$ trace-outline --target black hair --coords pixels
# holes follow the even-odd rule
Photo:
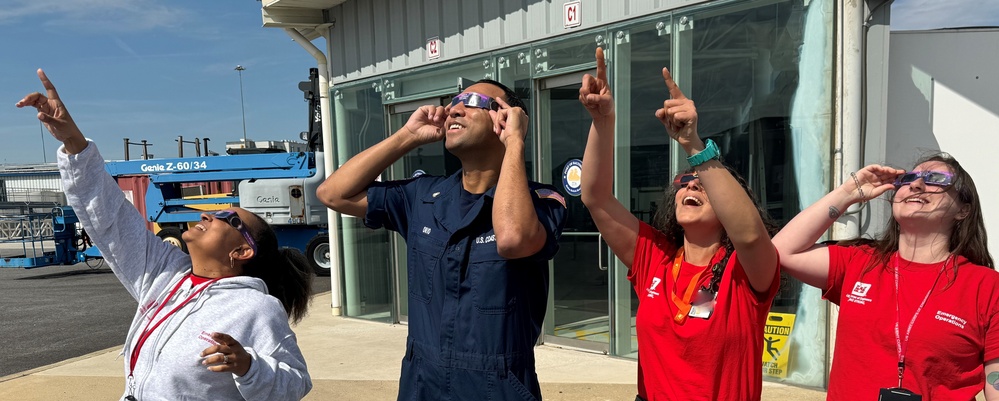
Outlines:
[[[525,103],[515,91],[503,84],[495,80],[489,79],[482,79],[474,83],[476,84],[483,83],[495,86],[503,90],[505,99],[504,100],[512,107],[519,107],[523,109],[525,114],[529,112]]]
[[[244,275],[260,278],[265,282],[269,294],[277,298],[282,304],[291,321],[295,323],[299,322],[306,314],[312,294],[312,276],[311,266],[305,256],[297,249],[284,247],[279,249],[276,235],[270,225],[256,214],[248,213],[254,216],[255,224],[251,224],[248,228],[257,246],[257,251],[253,258],[243,265]]]
[[[665,235],[668,241],[678,249],[684,245],[684,228],[677,222],[675,198],[678,190],[671,182],[664,193],[658,205],[665,205],[658,207],[651,225]],[[774,236],[777,232],[779,227],[758,201],[745,179],[736,171],[727,165],[723,164],[724,168],[732,175],[744,190],[756,207],[760,217],[770,237]],[[725,250],[725,256],[711,268],[712,277],[708,286],[708,290],[716,293],[721,279],[730,257],[734,252],[734,247],[723,227],[721,243]],[[694,172],[693,168],[687,168],[684,173]]]

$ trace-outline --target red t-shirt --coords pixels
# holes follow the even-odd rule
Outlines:
[[[899,321],[899,335],[905,350],[905,369],[903,387],[922,395],[924,401],[943,400],[972,400],[984,387],[984,362],[999,356],[999,273],[989,268],[973,264],[963,257],[955,256],[946,269],[912,326],[909,342],[905,345],[906,332],[914,314],[941,271],[942,263],[922,264],[899,259],[899,290],[898,319],[896,315],[894,272],[895,256],[887,268],[880,266],[866,273],[861,273],[873,255],[870,247],[851,247],[829,246],[829,276],[823,297],[840,306],[835,348],[827,400],[876,399],[879,389],[898,386],[898,355],[894,324]]]
[[[757,400],[761,399],[763,331],[770,305],[779,287],[778,270],[767,294],[759,294],[754,291],[736,255],[730,257],[720,283],[713,314],[707,319],[688,317],[682,325],[672,320],[677,311],[669,299],[672,288],[668,288],[675,250],[662,233],[645,223],[641,223],[633,263],[628,276],[640,300],[636,321],[639,348],[638,369],[638,394],[649,401],[678,400]],[[683,262],[676,284],[676,294],[681,295],[695,274],[706,269],[703,279],[705,284],[711,278],[710,266],[699,267]]]

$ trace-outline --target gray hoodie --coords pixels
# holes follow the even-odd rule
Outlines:
[[[162,302],[167,302],[153,322],[157,321],[192,292],[191,284],[187,277],[191,270],[191,258],[179,249],[164,242],[145,228],[145,221],[104,168],[104,162],[95,144],[91,142],[85,150],[75,155],[67,155],[61,147],[57,153],[62,182],[69,204],[117,277],[139,305],[126,338],[124,350],[126,389],[122,399],[131,392],[139,401],[200,399],[229,400],[299,400],[309,392],[312,386],[305,362],[288,322],[288,316],[279,301],[268,294],[265,283],[260,279],[244,276],[225,278],[215,282],[163,322],[148,338],[140,351],[132,378],[128,377],[132,350],[141,332]],[[244,376],[209,371],[202,363],[201,351],[214,344],[211,335],[214,331],[229,334],[243,346],[252,358],[251,368]],[[169,300],[164,300],[178,282],[182,282],[178,295]]]

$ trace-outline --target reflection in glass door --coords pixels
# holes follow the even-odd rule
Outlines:
[[[389,180],[402,180],[424,174],[442,176],[448,176],[460,169],[460,161],[445,149],[443,141],[423,145],[408,153],[390,167],[388,177],[382,177]],[[392,234],[392,240],[396,265],[395,282],[399,322],[408,322],[408,274],[405,243],[398,234]],[[415,110],[424,105],[444,105],[450,101],[450,97],[442,98],[436,97],[391,105],[388,109],[388,132],[394,133],[403,127]]]
[[[609,326],[608,275],[605,248],[594,223],[579,196],[580,166],[591,121],[589,114],[579,103],[578,96],[582,73],[545,79],[539,82],[538,119],[541,147],[540,180],[557,186],[565,198],[567,206],[567,219],[560,243],[560,249],[553,262],[550,291],[552,300],[546,319],[544,341],[609,353],[611,331]]]

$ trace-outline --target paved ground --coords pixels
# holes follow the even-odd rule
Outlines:
[[[121,344],[136,307],[135,303],[107,267],[93,270],[82,264],[74,266],[50,266],[34,269],[0,268],[0,336],[5,344],[0,349],[0,377],[68,359]]]
[[[305,400],[394,400],[407,329],[405,325],[391,325],[331,316],[329,308],[331,294],[327,292],[317,296],[312,305],[313,311],[295,329],[315,385]],[[121,359],[117,358],[118,346],[36,369],[0,378],[0,400],[10,401],[115,399],[121,396],[124,386]],[[549,346],[536,347],[537,367],[545,400],[563,401],[633,400],[637,370],[636,361]],[[823,392],[764,382],[763,400],[787,400],[818,401],[826,398]]]
[[[72,266],[48,266],[34,269],[0,268],[0,337],[4,344],[0,349],[0,377],[29,370],[113,347],[119,347],[124,341],[128,326],[135,311],[136,304],[107,266],[92,270],[85,263]],[[323,277],[314,279],[313,288],[316,293],[330,291],[329,278]]]

